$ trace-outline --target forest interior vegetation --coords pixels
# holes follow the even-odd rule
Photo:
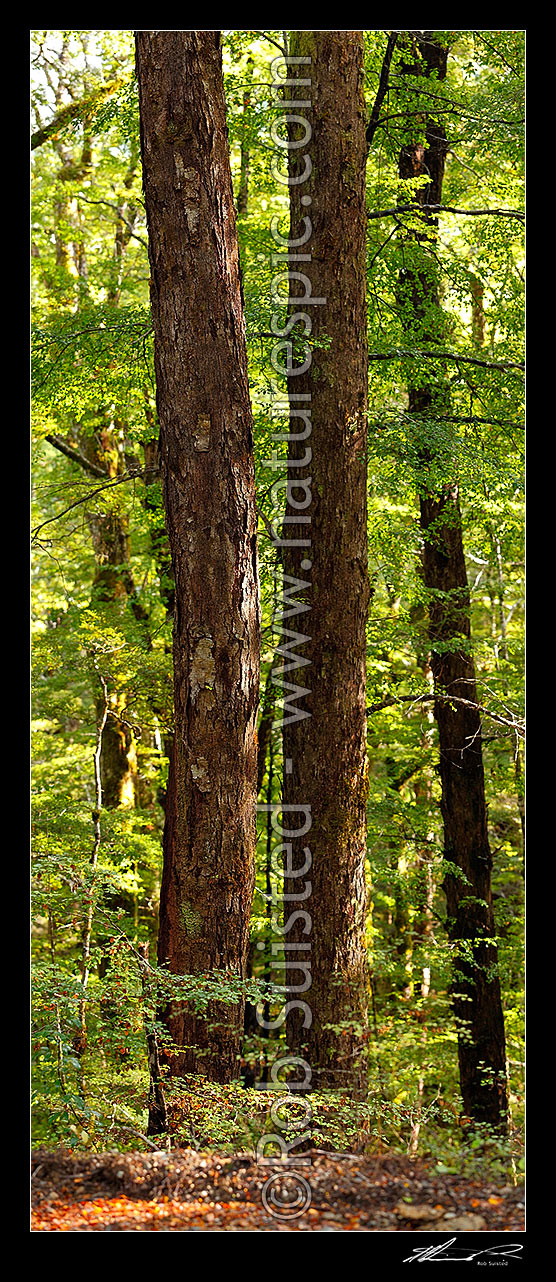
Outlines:
[[[32,736],[32,1043],[34,1144],[79,1152],[138,1151],[157,1145],[230,1154],[278,1153],[280,1144],[341,1153],[410,1155],[446,1173],[488,1171],[514,1184],[523,1173],[524,1012],[524,31],[51,31],[32,33]]]

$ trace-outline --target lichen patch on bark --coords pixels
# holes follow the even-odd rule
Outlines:
[[[215,663],[213,655],[213,639],[209,636],[204,636],[197,642],[191,666],[190,681],[191,697],[195,701],[200,689],[213,686],[215,678]]]
[[[186,933],[189,935],[198,937],[201,933],[202,921],[202,917],[187,900],[181,905],[181,913],[182,919]]]
[[[193,762],[190,767],[192,776],[197,788],[202,792],[209,792],[211,787],[208,769],[208,762],[205,757],[199,757],[196,762]]]
[[[208,451],[210,443],[210,435],[211,421],[209,416],[199,416],[194,431],[194,446],[197,451]],[[188,214],[192,212],[188,210]]]

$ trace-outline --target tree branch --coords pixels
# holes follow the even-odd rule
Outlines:
[[[525,428],[524,423],[518,423],[513,420],[501,418],[472,415],[444,415],[435,413],[427,415],[427,421],[434,424],[444,422],[468,425],[491,425],[523,432]],[[412,423],[411,415],[403,414],[397,418],[383,420],[377,418],[374,425],[379,427],[400,426],[404,421]]]
[[[486,368],[499,370],[503,372],[524,371],[524,362],[499,362],[484,360],[474,357],[460,355],[459,353],[442,351],[411,350],[399,348],[383,353],[369,353],[368,357],[369,361],[392,360],[398,360],[407,358],[418,359],[426,359],[449,360],[458,363],[465,363]]]
[[[73,448],[62,438],[54,434],[48,434],[44,439],[48,441],[53,447],[73,461],[78,463],[81,467],[92,475],[98,477],[106,477],[106,472],[102,467],[89,460],[79,451]]]
[[[471,415],[467,416],[447,415],[441,415],[435,414],[432,421],[436,422],[451,422],[463,424],[478,425],[491,425],[510,428],[519,431],[525,431],[524,424],[519,424],[512,420],[492,417],[486,417]]]
[[[36,541],[39,532],[47,525],[61,518],[75,508],[86,503],[96,495],[106,489],[128,481],[128,480],[140,478],[145,475],[145,469],[138,469],[129,472],[122,476],[108,481],[86,495],[81,497],[62,511],[47,519],[37,526],[32,529],[32,541]],[[151,468],[148,472],[152,472]]]
[[[377,93],[366,130],[367,152],[369,151],[378,125],[380,109],[388,88],[388,79],[392,57],[398,38],[399,32],[392,31],[389,35],[381,71]]]
[[[508,209],[493,209],[489,208],[477,209],[465,209],[435,204],[420,206],[414,204],[398,205],[391,209],[367,212],[367,219],[380,219],[388,217],[397,217],[400,213],[413,212],[423,215],[424,210],[428,213],[450,213],[458,215],[477,216],[494,216],[515,218],[525,222],[525,213],[518,210]]]
[[[93,205],[105,205],[116,212],[120,221],[128,228],[131,237],[135,238],[142,246],[148,250],[148,242],[133,230],[133,224],[126,218],[122,212],[121,206],[116,205],[109,201],[104,199],[92,199],[85,197],[79,192],[79,201]]]
[[[100,106],[104,100],[128,82],[124,77],[118,77],[75,102],[71,102],[58,111],[49,123],[33,133],[31,140],[31,150],[35,149],[48,140],[56,138],[63,129],[74,120],[78,120],[86,116],[92,107]]]
[[[366,710],[368,715],[402,703],[410,703],[415,704],[440,701],[451,703],[476,709],[480,713],[495,723],[510,727],[515,733],[524,739],[524,725],[523,721],[513,718],[504,717],[491,711],[475,701],[447,694],[429,693],[421,695],[389,696],[378,703],[370,705]]]
[[[284,57],[287,57],[288,51],[286,42],[283,46],[273,38],[269,36],[267,32],[263,30],[255,30],[254,34],[260,35],[269,43],[276,47]],[[285,32],[284,34],[285,42],[287,38]]]

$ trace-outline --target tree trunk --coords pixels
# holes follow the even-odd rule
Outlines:
[[[244,93],[243,104],[242,136],[240,149],[241,155],[240,177],[238,193],[237,207],[238,217],[246,217],[248,212],[249,186],[250,152],[249,134],[251,95],[250,82],[252,81],[254,64],[252,58],[248,58],[246,68],[246,78],[248,85]]]
[[[476,1121],[504,1127],[507,1109],[505,1039],[491,890],[492,859],[488,836],[480,716],[475,707],[450,704],[444,697],[434,703],[439,739],[445,860],[449,863],[444,883],[447,906],[447,924],[454,957],[453,1000],[457,1025],[461,1093],[465,1113]],[[458,489],[449,448],[422,444],[420,451],[420,521],[423,538],[423,573],[429,596],[429,630],[434,692],[478,702],[471,640],[470,601],[464,553]],[[400,276],[399,301],[404,328],[412,344],[441,342],[445,323],[439,301],[435,247],[438,222],[426,207],[442,204],[442,185],[447,144],[443,126],[429,117],[420,124],[426,136],[401,148],[399,172],[402,179],[427,175],[430,181],[414,193],[416,208],[422,211],[423,229],[406,248],[406,266]],[[402,71],[409,76],[434,74],[441,81],[446,75],[447,51],[432,32],[412,33],[414,61],[402,64]],[[420,438],[424,443],[427,419],[446,411],[448,393],[445,384],[417,375],[409,388],[409,415],[424,420]]]
[[[93,597],[105,603],[119,603],[123,610],[128,596],[135,616],[144,619],[146,614],[137,600],[129,563],[129,534],[127,517],[117,506],[111,511],[97,513],[88,519],[95,558]],[[104,805],[110,808],[135,806],[137,779],[137,758],[133,732],[125,721],[126,695],[110,692],[110,714],[104,728],[101,749],[101,774]],[[86,470],[87,460],[99,474],[113,479],[122,469],[123,455],[121,425],[99,410],[103,425],[94,433],[86,433],[75,425],[75,444],[80,448],[71,455]],[[55,206],[54,215],[56,261],[71,281],[79,281],[81,302],[87,294],[86,257],[81,243],[67,241],[67,228],[79,224],[77,201],[66,194]],[[60,188],[64,184],[69,188],[71,180],[85,177],[92,167],[91,139],[86,133],[79,156],[58,141],[54,147],[62,163],[58,177]],[[114,255],[121,264],[129,236],[121,240],[121,222],[116,229]],[[96,680],[95,697],[98,724],[104,712],[104,693]],[[137,163],[136,156],[130,164],[125,184],[130,186]],[[63,444],[57,436],[49,436],[50,442],[64,453]],[[57,106],[62,107],[61,81],[56,92]],[[109,301],[116,307],[118,299],[115,294],[109,291]],[[60,63],[68,61],[64,42]],[[72,310],[78,308],[78,294],[72,300]]]
[[[290,428],[284,560],[284,583],[311,612],[285,624],[311,634],[301,649],[310,664],[302,673],[310,690],[302,701],[302,719],[284,713],[284,801],[289,806],[311,806],[311,830],[294,843],[293,867],[302,866],[307,845],[312,855],[310,898],[299,906],[310,915],[310,934],[302,912],[287,926],[297,904],[284,901],[285,940],[305,947],[286,953],[291,1000],[298,998],[303,973],[295,965],[311,959],[311,987],[303,998],[313,1014],[309,1029],[299,1008],[287,1014],[287,1043],[292,1054],[306,1054],[315,1086],[359,1090],[365,1079],[363,1056],[367,1023],[366,894],[366,623],[369,597],[366,515],[366,424],[367,390],[366,306],[365,115],[363,95],[363,34],[351,31],[292,31],[290,56],[308,61],[288,67],[289,78],[301,80],[287,95],[301,102],[312,135],[300,149],[290,150],[290,178],[302,173],[309,155],[313,170],[307,180],[290,186],[290,271],[305,273],[311,284],[291,281],[289,307],[311,316],[302,323],[314,343],[325,339],[329,345],[307,348],[294,357],[294,366],[309,362],[307,370],[289,377]],[[286,876],[283,891],[298,898],[305,881]],[[307,292],[322,302],[305,306],[300,297]],[[310,540],[310,547],[287,546],[294,540]],[[310,262],[296,261],[297,254],[310,255]],[[299,419],[300,405],[308,416]],[[290,142],[300,127],[294,124]]]
[[[137,598],[130,566],[130,541],[127,515],[116,506],[113,510],[94,514],[88,518],[95,560],[92,603],[101,602],[111,610],[124,612],[128,603],[136,619],[144,624],[147,614]],[[100,764],[104,806],[108,808],[135,807],[137,783],[137,758],[135,737],[126,717],[127,700],[125,691],[111,689],[108,696],[108,716],[102,738]],[[101,467],[109,478],[116,477],[123,469],[122,449],[117,424],[108,419],[101,431],[80,440],[83,455],[92,463]],[[103,713],[105,696],[97,681],[95,693],[98,721]]]
[[[241,979],[245,974],[254,869],[257,753],[255,733],[259,675],[259,621],[253,445],[235,218],[226,128],[219,31],[141,31],[136,35],[144,189],[148,224],[161,463],[166,517],[175,579],[174,640],[175,737],[166,805],[158,959],[174,973],[200,976],[219,969]],[[240,997],[232,1003],[212,1003],[205,1016],[174,1002],[163,1012],[167,1027],[181,1053],[166,1058],[172,1073],[203,1072],[215,1081],[228,1081],[236,1075],[244,1004]]]

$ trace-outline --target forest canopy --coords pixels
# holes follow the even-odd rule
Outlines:
[[[152,1143],[230,1153],[280,1152],[277,1137],[307,1136],[316,1149],[425,1156],[448,1172],[482,1163],[517,1179],[523,1168],[524,845],[523,720],[524,588],[524,35],[522,31],[164,32],[32,31],[32,809],[33,1133],[36,1144],[88,1151],[140,1149]],[[284,1081],[291,1114],[282,1119]]]

